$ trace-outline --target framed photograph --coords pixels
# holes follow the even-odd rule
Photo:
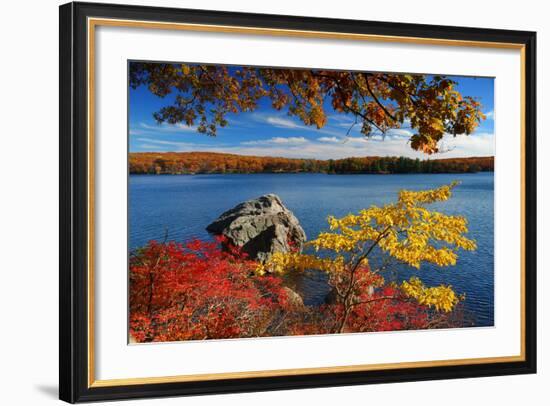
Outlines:
[[[531,32],[82,3],[60,6],[60,399],[71,402],[316,387],[531,373],[536,371],[536,271],[535,32]]]

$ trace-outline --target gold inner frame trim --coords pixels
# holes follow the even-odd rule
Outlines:
[[[525,165],[525,139],[526,135],[525,110],[525,48],[524,44],[444,39],[440,39],[332,32],[217,25],[159,22],[147,21],[94,18],[89,18],[87,30],[88,56],[87,66],[88,94],[88,271],[87,275],[88,293],[88,388],[134,385],[206,381],[230,379],[259,378],[319,374],[387,370],[402,368],[417,368],[513,362],[521,362],[526,360],[525,338]],[[325,39],[332,39],[439,46],[452,46],[519,50],[521,69],[520,131],[521,199],[521,248],[520,291],[520,334],[521,346],[519,355],[509,356],[443,360],[324,367],[202,374],[99,380],[95,380],[95,344],[94,337],[95,325],[94,310],[95,306],[94,243],[95,149],[95,30],[97,26],[121,27],[202,32]]]

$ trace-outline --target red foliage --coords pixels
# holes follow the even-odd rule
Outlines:
[[[286,306],[286,294],[278,278],[269,276],[259,277],[251,275],[255,264],[239,256],[237,252],[223,252],[216,243],[207,243],[196,240],[183,245],[173,242],[162,244],[153,241],[133,255],[130,262],[130,333],[139,342],[260,336],[265,335],[276,312]]]
[[[382,292],[375,292],[372,297],[366,300],[367,303],[355,306],[350,314],[345,329],[353,332],[376,331],[385,331],[406,330],[427,328],[429,309],[425,306],[420,305],[411,300],[403,298],[400,292],[396,289],[389,287],[385,287]]]
[[[170,242],[165,244],[154,241],[132,254],[130,261],[130,333],[137,342],[172,341],[290,335],[326,334],[338,332],[353,332],[384,331],[448,326],[448,319],[438,319],[436,324],[428,308],[402,296],[399,290],[390,285],[385,285],[382,278],[365,267],[357,270],[353,304],[344,306],[342,300],[318,307],[304,306],[282,283],[282,279],[276,276],[256,276],[253,271],[258,264],[249,260],[236,249],[225,251],[220,248],[220,244],[194,240],[185,244]],[[344,279],[330,282],[333,287],[350,282]],[[349,311],[344,318],[345,308]]]
[[[421,305],[413,299],[405,297],[401,290],[391,284],[386,284],[382,276],[371,271],[369,267],[363,266],[355,270],[350,286],[350,274],[338,274],[332,277],[329,282],[335,291],[340,293],[335,296],[335,303],[321,307],[321,311],[324,315],[325,322],[330,332],[364,332],[418,329],[427,328],[432,313],[428,307]]]
[[[413,299],[405,298],[400,289],[390,285],[384,285],[384,279],[379,275],[371,272],[369,267],[359,269],[357,292],[355,294],[358,304],[353,306],[346,324],[346,329],[354,332],[371,331],[387,331],[425,328],[428,320],[428,307],[420,305]],[[379,286],[375,289],[369,289],[369,286]]]

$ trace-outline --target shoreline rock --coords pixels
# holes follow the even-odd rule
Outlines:
[[[252,259],[264,262],[269,259],[274,252],[289,252],[293,250],[301,251],[303,244],[306,240],[306,235],[298,220],[290,210],[285,206],[276,194],[268,194],[244,202],[223,213],[214,221],[206,227],[207,231],[215,235],[225,236],[228,244],[238,247]]]

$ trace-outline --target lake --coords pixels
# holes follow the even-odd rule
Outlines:
[[[131,249],[145,245],[148,241],[154,239],[162,241],[167,234],[168,239],[182,242],[195,237],[205,240],[213,239],[204,228],[222,213],[243,201],[270,193],[276,193],[299,220],[309,239],[313,238],[321,231],[327,230],[326,218],[329,214],[338,217],[374,205],[379,205],[395,201],[399,190],[405,188],[415,190],[434,188],[458,179],[461,183],[454,191],[453,196],[449,201],[429,206],[447,214],[466,216],[469,222],[469,237],[476,240],[478,249],[471,252],[460,251],[457,266],[441,268],[425,264],[418,270],[399,264],[392,275],[385,275],[389,279],[403,280],[417,274],[427,285],[450,284],[456,292],[466,294],[465,308],[472,315],[476,326],[492,326],[494,321],[494,192],[494,177],[492,171],[473,174],[337,175],[315,174],[238,174],[216,175],[131,175],[129,179],[129,244]],[[328,290],[325,276],[319,273],[310,273],[299,282],[306,304],[314,305],[322,302]]]

